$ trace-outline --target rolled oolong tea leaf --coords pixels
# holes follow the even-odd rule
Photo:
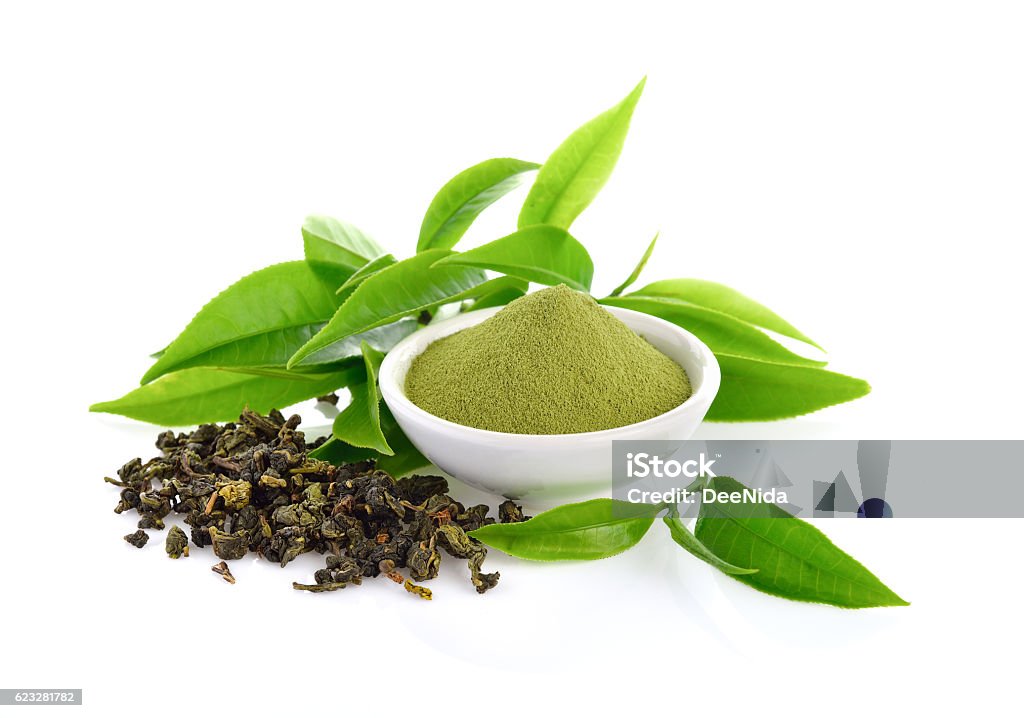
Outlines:
[[[450,554],[455,557],[467,559],[471,575],[471,580],[478,593],[483,593],[497,585],[500,576],[497,572],[490,574],[482,572],[481,566],[486,556],[486,549],[476,540],[472,538],[459,526],[453,523],[440,523],[437,534],[439,544]]]
[[[447,302],[455,302],[473,296],[473,289],[487,281],[486,275],[480,269],[461,267],[447,267],[433,268],[434,263],[451,252],[438,249],[426,251],[386,268],[364,280],[345,301],[323,329],[298,350],[289,361],[289,367],[295,366],[314,353],[345,338],[392,322],[405,316],[416,315],[422,311]]]
[[[643,91],[645,77],[623,101],[575,130],[552,154],[542,166],[521,211],[518,222],[520,228],[538,224],[546,224],[568,229],[577,216],[590,204],[610,177],[623,147],[633,113]]]
[[[491,524],[469,532],[470,536],[491,547],[520,558],[542,561],[583,560],[603,559],[622,553],[638,543],[648,531],[654,520],[655,507],[634,505],[609,499],[595,499],[589,501],[564,505],[544,512],[526,521],[517,523]]]
[[[123,537],[126,542],[137,548],[143,548],[149,540],[148,534],[142,530],[138,530]]]
[[[436,543],[437,534],[428,541],[421,541],[410,549],[407,559],[408,567],[412,578],[418,581],[428,580],[437,576],[440,569],[441,557],[436,548]]]
[[[184,531],[177,526],[172,526],[167,535],[165,541],[165,550],[169,558],[176,559],[189,556],[188,538]]]
[[[265,374],[205,368],[193,368],[171,373],[149,384],[137,388],[119,399],[92,405],[90,411],[116,414],[165,426],[185,426],[218,421],[227,421],[237,416],[247,405],[257,412],[265,412],[277,406],[290,406],[362,380],[364,374],[363,367],[351,367],[324,374],[291,374],[284,371]]]
[[[509,499],[501,503],[498,508],[499,518],[499,523],[503,524],[510,523],[519,523],[530,519],[533,517],[527,516],[523,513],[523,507],[517,504],[513,501]]]
[[[211,570],[221,576],[225,582],[232,584],[236,584],[236,580],[229,568],[228,564],[224,561],[220,561],[219,563],[214,565]]]
[[[306,443],[297,415],[287,419],[275,410],[265,416],[246,409],[236,421],[222,425],[205,424],[188,433],[163,432],[156,442],[163,455],[143,463],[139,458],[127,462],[109,482],[121,490],[115,512],[136,511],[146,520],[162,518],[172,511],[184,516],[184,523],[191,528],[191,543],[200,548],[210,546],[222,562],[212,569],[230,583],[234,581],[225,562],[253,553],[282,567],[307,551],[326,554],[325,567],[314,573],[315,583],[295,583],[295,589],[326,593],[360,583],[366,577],[384,575],[413,595],[426,599],[432,592],[415,582],[433,579],[440,569],[441,549],[468,561],[471,582],[479,593],[495,586],[498,576],[481,570],[487,549],[464,533],[492,523],[486,504],[467,507],[447,495],[448,482],[440,476],[413,476],[397,481],[368,460],[336,466],[309,455],[321,442]],[[184,555],[188,545],[180,529],[171,529],[166,546],[170,555]]]
[[[539,225],[524,228],[512,234],[465,252],[452,254],[439,260],[434,267],[456,266],[475,267],[497,271],[544,285],[564,284],[579,291],[589,291],[593,276],[594,266],[587,250],[566,231],[552,226]]]
[[[326,582],[322,584],[304,584],[297,582],[292,583],[293,589],[316,593],[330,592],[343,589],[351,583],[342,581],[340,582]]]
[[[244,531],[229,533],[219,531],[214,525],[208,528],[214,553],[223,560],[235,560],[244,558],[248,551],[249,535]]]
[[[715,555],[727,562],[759,569],[755,574],[731,574],[733,578],[763,592],[792,600],[823,603],[845,608],[909,605],[861,564],[837,547],[818,529],[769,503],[734,505],[723,502],[707,502],[702,504],[694,535]],[[709,487],[716,492],[742,492],[745,487],[730,477],[715,477]]]
[[[729,315],[748,323],[806,343],[820,349],[821,347],[791,324],[771,310],[728,286],[706,280],[694,279],[669,279],[651,283],[628,296],[661,297],[684,301]]]
[[[425,600],[432,600],[432,591],[428,588],[416,584],[411,580],[407,579],[395,569],[394,561],[387,559],[380,562],[379,568],[381,575],[404,587],[407,592]]]
[[[305,257],[307,262],[318,269],[337,267],[345,268],[349,274],[361,268],[368,262],[384,254],[384,250],[370,237],[354,226],[346,222],[325,216],[313,215],[305,219],[302,229]]]
[[[823,362],[801,356],[782,346],[758,328],[724,313],[678,300],[660,297],[643,297],[631,294],[624,297],[611,297],[601,300],[601,304],[634,310],[664,319],[691,332],[704,342],[716,354],[728,354],[781,363],[819,367]]]
[[[203,307],[142,378],[141,383],[145,384],[173,371],[200,366],[225,368],[246,367],[285,366],[293,353],[319,331],[334,314],[342,303],[333,292],[349,275],[349,271],[331,265],[320,273],[314,272],[306,262],[297,261],[273,265],[243,278],[222,292]]]
[[[496,201],[520,185],[525,175],[538,169],[540,165],[511,158],[496,158],[484,161],[465,170],[446,183],[433,199],[422,222],[417,248],[417,252],[435,248],[452,249],[479,214]]]
[[[864,380],[814,367],[787,365],[716,353],[722,372],[721,387],[706,417],[710,421],[763,421],[794,417],[865,396],[870,392],[870,385]]]
[[[403,586],[408,592],[425,600],[432,600],[433,595],[431,589],[426,587],[415,584],[411,580],[406,580],[403,582]]]

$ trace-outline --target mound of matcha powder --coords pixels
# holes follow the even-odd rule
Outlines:
[[[559,434],[595,431],[623,426],[652,418],[678,406],[690,396],[691,388],[684,370],[596,303],[591,297],[560,285],[519,298],[482,323],[436,341],[414,360],[405,380],[408,398],[427,412],[456,423],[482,429],[518,434]]]

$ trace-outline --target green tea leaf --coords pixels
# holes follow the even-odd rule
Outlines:
[[[734,504],[716,502],[703,504],[695,529],[695,535],[711,551],[723,560],[759,569],[756,574],[732,574],[733,578],[763,592],[793,600],[822,603],[848,608],[909,605],[861,564],[837,547],[818,529],[771,504]],[[730,477],[715,477],[709,486],[716,491],[742,491],[745,487]]]
[[[296,261],[273,265],[246,276],[222,292],[203,307],[142,378],[144,384],[172,371],[201,366],[225,368],[263,366],[285,366],[291,355],[317,333],[338,309],[340,302],[334,294],[334,288],[348,277],[348,271],[338,266],[326,266],[315,272],[305,261]]]
[[[722,372],[721,388],[706,418],[711,421],[764,421],[793,417],[862,397],[870,392],[870,386],[866,381],[814,367],[789,365],[759,361],[748,358],[716,353]]]
[[[347,371],[359,363],[350,359],[331,366],[329,370],[322,372],[297,372],[288,370],[282,367],[239,367],[230,370],[231,372],[256,376],[294,381],[310,381],[318,373],[332,373],[336,371]]]
[[[326,374],[292,375],[263,375],[202,367],[186,369],[166,375],[151,383],[139,387],[117,400],[94,404],[89,411],[111,413],[166,426],[185,426],[203,423],[235,420],[246,406],[265,415],[272,408],[283,409],[298,402],[328,393],[363,378],[364,372],[362,366],[353,366]]]
[[[697,279],[672,279],[653,282],[628,296],[638,295],[648,297],[665,297],[684,301],[727,314],[748,323],[809,344],[821,349],[816,343],[774,312],[730,287],[714,282]]]
[[[327,266],[338,266],[348,269],[350,273],[386,252],[371,238],[360,230],[347,222],[324,216],[313,215],[306,218],[302,228],[306,261],[318,267]]]
[[[628,96],[617,105],[591,120],[576,130],[554,151],[541,168],[521,211],[518,222],[520,229],[542,223],[568,229],[581,212],[591,203],[610,176],[621,152],[633,113],[646,81],[645,77]]]
[[[745,568],[731,564],[721,559],[707,548],[694,534],[689,531],[680,518],[670,517],[664,517],[663,521],[668,528],[673,539],[676,543],[694,556],[727,574],[743,574],[756,573],[758,569]]]
[[[520,185],[526,174],[537,169],[539,164],[508,158],[497,158],[487,160],[471,167],[458,174],[439,191],[430,204],[421,226],[417,249],[417,253],[431,248],[452,249],[479,214],[490,205]]]
[[[324,348],[351,335],[363,332],[443,303],[458,301],[473,296],[474,289],[486,281],[486,276],[481,270],[462,267],[432,267],[435,262],[450,254],[451,250],[428,250],[384,269],[364,280],[345,301],[323,329],[296,352],[289,362],[289,368]]]
[[[386,434],[390,445],[394,451],[394,456],[378,455],[376,459],[376,466],[396,479],[424,469],[431,465],[430,461],[417,450],[403,433],[399,430],[397,436]]]
[[[380,425],[388,445],[395,451],[393,455],[382,454],[372,449],[352,446],[332,437],[319,448],[310,453],[312,457],[327,461],[336,465],[341,465],[374,458],[377,467],[397,479],[430,466],[430,461],[420,453],[401,430],[387,406],[382,404],[380,412]]]
[[[637,280],[645,267],[653,252],[660,233],[656,233],[640,260],[626,280],[610,293],[610,297],[617,297]]]
[[[384,355],[363,342],[362,347],[362,354],[364,361],[365,381],[351,388],[352,400],[335,419],[332,433],[334,438],[353,446],[367,448],[389,456],[394,454],[381,429],[379,404],[380,396],[377,384],[377,374]]]
[[[336,291],[340,301],[344,301],[354,290],[361,283],[370,276],[374,275],[383,269],[398,262],[392,254],[385,254],[368,262],[361,267],[347,279]]]
[[[473,302],[471,309],[476,310],[493,307],[504,306],[527,293],[528,287],[528,282],[522,280],[520,285],[505,287],[481,296]]]
[[[586,249],[566,231],[552,226],[538,225],[522,229],[512,234],[465,252],[451,254],[436,263],[434,267],[457,266],[476,267],[493,270],[545,285],[565,284],[580,291],[589,291],[594,269],[592,261]]]
[[[311,458],[327,461],[337,466],[351,463],[355,463],[383,455],[371,449],[353,446],[337,439],[332,436],[319,447],[308,453]]]
[[[669,321],[695,334],[716,354],[722,353],[788,364],[818,367],[824,363],[803,357],[792,352],[755,327],[726,314],[678,300],[660,297],[646,297],[630,294],[622,297],[610,297],[599,301],[603,304],[640,311]]]
[[[581,503],[567,504],[544,512],[525,522],[488,525],[470,532],[469,535],[487,545],[519,558],[544,561],[565,560],[591,560],[607,558],[627,550],[639,542],[653,523],[653,509],[610,499],[595,499]]]
[[[321,372],[324,366],[332,366],[355,357],[362,357],[361,345],[365,342],[378,351],[388,353],[395,345],[420,327],[415,318],[406,317],[385,325],[357,334],[349,336],[322,349],[315,352],[298,364],[292,367],[291,372]]]
[[[453,318],[464,311],[468,311],[468,307],[475,309],[477,301],[492,297],[499,297],[509,293],[520,293],[515,296],[520,296],[525,293],[530,283],[516,277],[508,276],[499,276],[481,283],[469,290],[456,302],[447,302],[429,307],[426,310],[432,314],[432,318],[427,324],[430,325]]]

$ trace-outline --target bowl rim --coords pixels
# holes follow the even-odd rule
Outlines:
[[[691,349],[695,350],[703,361],[703,376],[699,385],[685,401],[668,411],[644,421],[597,431],[556,434],[528,434],[500,432],[463,425],[434,415],[417,405],[405,395],[404,384],[400,386],[396,376],[396,366],[403,351],[408,349],[408,345],[430,339],[413,358],[427,349],[435,341],[477,324],[494,315],[505,307],[493,307],[461,313],[406,336],[387,353],[381,365],[378,375],[382,397],[390,410],[395,414],[394,400],[406,412],[450,430],[484,438],[528,442],[597,439],[615,439],[617,434],[628,435],[636,431],[671,419],[689,410],[704,399],[709,407],[720,387],[721,369],[716,357],[709,347],[691,332],[660,317],[620,307],[600,305],[604,309],[624,322],[634,331],[630,319],[657,324],[682,338]],[[445,334],[444,330],[455,324],[461,325],[456,331]]]

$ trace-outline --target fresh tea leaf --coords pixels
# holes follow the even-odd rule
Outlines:
[[[355,357],[362,357],[361,347],[364,342],[380,352],[387,353],[400,341],[418,329],[419,325],[415,318],[407,317],[358,334],[352,335],[332,344],[312,354],[288,371],[299,372],[319,372],[325,366],[332,366]]]
[[[320,372],[312,372],[304,373],[291,371],[281,367],[240,367],[229,370],[234,373],[246,374],[274,379],[279,379],[295,381],[309,381],[311,376],[319,373],[324,374],[339,371],[347,371],[359,363],[350,359],[331,366],[328,370]]]
[[[471,167],[458,174],[443,187],[434,198],[422,222],[417,248],[417,253],[431,248],[452,249],[481,212],[503,196],[520,185],[526,174],[536,170],[540,165],[511,158],[497,158],[487,160]]]
[[[486,308],[504,306],[527,293],[529,283],[525,281],[520,281],[519,285],[505,287],[481,296],[472,303],[472,310],[477,310]]]
[[[363,378],[364,370],[359,365],[326,374],[290,375],[284,373],[264,375],[202,367],[186,369],[166,375],[151,383],[139,387],[117,400],[95,404],[90,407],[90,411],[116,414],[165,426],[183,426],[235,420],[246,406],[263,414],[274,408],[283,409],[304,400],[325,394]]]
[[[288,364],[293,366],[326,347],[349,336],[375,328],[440,304],[457,301],[473,296],[473,289],[486,282],[486,275],[481,270],[462,267],[432,267],[438,260],[451,254],[450,250],[435,249],[426,251],[388,267],[365,279],[349,296],[323,329],[296,352]]]
[[[344,301],[354,290],[361,283],[370,276],[374,275],[383,269],[398,262],[392,254],[386,254],[369,261],[353,273],[336,291],[340,301]]]
[[[520,296],[526,293],[529,283],[524,280],[511,276],[499,276],[481,283],[469,290],[455,302],[447,302],[426,308],[433,315],[427,325],[430,325],[453,318],[464,311],[468,311],[467,307],[477,308],[475,302],[491,297],[502,296],[508,293]]]
[[[731,574],[735,579],[763,592],[793,600],[822,603],[848,608],[909,605],[861,564],[837,547],[818,529],[771,504],[734,504],[717,502],[703,503],[694,534],[706,547],[722,560],[758,569],[757,574]],[[709,486],[716,491],[742,491],[745,487],[730,477],[715,477]]]
[[[610,297],[617,297],[637,280],[651,257],[660,233],[656,233],[638,263],[626,280],[610,293]]]
[[[601,300],[602,304],[635,310],[667,320],[691,332],[707,344],[713,352],[796,365],[821,366],[822,362],[803,357],[792,352],[755,327],[726,314],[678,300],[660,297],[646,297],[630,294],[622,297],[611,297]]]
[[[434,267],[457,266],[475,267],[494,270],[530,281],[548,285],[564,284],[580,291],[589,291],[594,269],[592,261],[586,249],[566,231],[552,226],[538,225],[519,230],[512,234],[465,252],[453,253],[438,261]]]
[[[653,507],[643,507],[610,499],[595,499],[589,501],[564,505],[544,512],[523,523],[493,524],[472,531],[469,535],[487,545],[519,558],[544,561],[565,560],[591,560],[607,558],[627,550],[639,542],[653,523]]]
[[[684,301],[727,314],[748,323],[809,344],[820,349],[821,347],[773,311],[733,289],[718,283],[697,279],[672,279],[654,282],[630,294],[648,297],[664,297]]]
[[[332,436],[319,447],[308,453],[310,457],[328,462],[338,466],[351,463],[355,463],[383,455],[371,449],[353,446],[337,439]]]
[[[672,538],[677,544],[694,556],[725,573],[730,574],[745,574],[756,573],[758,569],[745,568],[740,566],[736,566],[721,559],[690,532],[681,519],[674,517],[664,517],[663,521],[668,528]]]
[[[377,467],[397,479],[430,466],[430,461],[419,452],[400,428],[386,405],[381,405],[380,414],[380,425],[388,446],[394,451],[393,455],[382,454],[372,449],[353,446],[333,437],[317,449],[310,453],[311,457],[327,461],[336,465],[341,465],[374,458]]]
[[[623,101],[577,129],[554,151],[541,168],[521,211],[518,222],[520,229],[541,223],[568,229],[581,212],[591,203],[611,175],[622,149],[632,116],[645,84],[645,77]]]
[[[748,358],[716,353],[722,372],[721,388],[706,418],[711,421],[767,421],[797,416],[862,397],[870,392],[870,386],[866,381],[814,367],[789,365],[760,361]]]
[[[304,261],[295,261],[273,265],[246,276],[222,292],[203,307],[142,378],[142,383],[147,383],[169,372],[199,366],[226,368],[264,366],[285,366],[292,353],[318,332],[337,310],[341,303],[334,294],[335,287],[347,278],[348,271],[332,264],[315,271]]]
[[[394,454],[381,429],[379,404],[380,396],[377,384],[377,375],[384,355],[363,342],[362,347],[362,354],[364,361],[365,381],[351,388],[352,400],[335,419],[332,431],[334,438],[353,446],[367,448],[389,456]]]
[[[340,266],[352,272],[386,252],[370,237],[349,223],[329,217],[314,215],[306,218],[302,228],[306,261],[318,267],[327,266]]]
[[[419,452],[399,428],[395,434],[386,431],[385,435],[394,452],[394,456],[380,455],[376,456],[376,467],[397,479],[429,467],[432,463]]]

